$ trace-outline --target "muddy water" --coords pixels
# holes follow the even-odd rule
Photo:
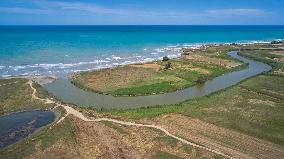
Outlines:
[[[40,128],[47,125],[55,120],[55,115],[53,112],[49,111],[34,111],[30,112],[22,112],[10,114],[8,115],[0,116],[0,149],[10,145],[28,136]]]
[[[241,81],[248,78],[269,70],[272,68],[269,65],[239,56],[236,51],[227,53],[232,57],[239,60],[249,64],[249,67],[245,69],[225,74],[208,81],[201,86],[195,86],[187,88],[186,89],[170,93],[155,95],[148,96],[126,97],[115,97],[108,95],[104,95],[92,92],[88,92],[76,87],[67,80],[58,80],[52,83],[48,84],[44,86],[47,90],[58,98],[68,103],[72,103],[78,105],[78,106],[99,108],[115,108],[119,109],[124,108],[134,108],[150,106],[169,104],[173,104],[181,102],[186,100],[195,98],[203,96],[226,88],[236,84]]]

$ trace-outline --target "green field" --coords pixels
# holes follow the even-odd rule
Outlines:
[[[28,80],[27,79],[19,78],[14,78],[10,79],[1,79],[0,82],[0,115],[2,115],[14,112],[27,111],[49,108],[53,105],[47,105],[39,101],[33,100],[32,99],[32,92],[33,92],[28,83],[27,84]],[[34,85],[38,90],[39,94],[37,94],[41,97],[45,97],[47,94],[39,85],[35,84]]]
[[[151,63],[145,65],[141,64],[125,66],[120,66],[112,68],[98,70],[90,72],[83,72],[77,75],[72,79],[72,83],[78,87],[90,91],[92,91],[104,94],[109,94],[115,96],[133,96],[157,94],[165,93],[183,89],[191,86],[197,84],[200,78],[205,79],[210,79],[228,72],[243,68],[246,66],[231,58],[227,53],[229,51],[234,49],[231,46],[221,47],[220,51],[216,51],[217,47],[213,46],[197,51],[199,52],[192,53],[197,56],[185,55],[179,58],[169,60],[169,61],[158,61]],[[169,62],[171,63],[171,69],[164,69],[164,66]],[[151,65],[151,67],[147,67],[146,65]]]
[[[188,101],[178,104],[136,109],[124,110],[115,110],[105,113],[124,118],[131,120],[137,120],[145,118],[153,118],[163,114],[172,113],[179,113],[190,117],[197,118],[216,125],[231,129],[279,144],[284,145],[284,75],[274,73],[281,71],[283,64],[275,61],[269,58],[276,57],[267,52],[254,50],[249,56],[269,64],[273,67],[272,71],[246,80],[234,86],[207,96]],[[250,52],[246,51],[240,53],[245,56]]]
[[[161,106],[152,108],[136,109],[125,111],[114,111],[110,113],[113,115],[135,120],[146,118],[152,118],[162,114],[171,113],[180,113],[184,115],[200,119],[204,121],[224,127],[229,128],[260,138],[272,141],[272,142],[284,145],[284,78],[277,76],[262,75],[250,79],[236,86],[227,89],[227,90],[218,92],[211,95],[188,101],[180,104]]]
[[[28,83],[28,79],[18,78],[14,78],[10,79],[0,79],[0,103],[1,115],[7,114],[15,112],[27,111],[31,111],[43,109],[51,109],[54,105],[50,104],[46,104],[40,101],[32,99],[32,95],[33,91]],[[41,128],[34,133],[30,136],[26,138],[21,140],[14,144],[0,150],[0,158],[11,159],[21,158],[30,154],[34,153],[35,149],[36,149],[35,145],[39,143],[42,150],[48,147],[59,140],[59,139],[63,139],[68,141],[72,141],[72,133],[72,124],[70,120],[65,120],[63,124],[57,125],[54,129],[50,129],[49,126]],[[36,89],[37,89],[38,93],[37,95],[42,98],[46,98],[48,95],[46,91],[41,87],[37,84],[33,84]],[[61,108],[56,108],[58,109],[52,110],[58,118],[64,114],[65,110]]]

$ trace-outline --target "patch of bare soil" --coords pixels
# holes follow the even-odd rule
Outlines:
[[[284,50],[279,50],[281,51],[275,51],[269,52],[272,54],[283,56],[284,56]]]
[[[205,56],[194,54],[190,55],[186,55],[185,58],[189,60],[200,62],[208,64],[222,66],[228,68],[233,68],[240,65],[240,64],[233,61],[227,60],[226,59],[214,58],[206,56]]]
[[[206,69],[199,67],[193,66],[193,65],[189,63],[185,64],[184,63],[182,64],[178,64],[178,63],[172,68],[174,69],[178,68],[179,69],[190,71],[195,71],[202,74],[210,74],[210,71]]]
[[[180,136],[186,139],[191,140],[198,143],[230,155],[237,158],[250,158],[273,159],[284,158],[284,146],[274,144],[270,142],[259,139],[246,135],[227,129],[223,128],[195,119],[181,115],[177,114],[171,114],[158,117],[152,121],[145,121],[161,125],[175,135]]]
[[[200,73],[203,74],[210,74],[210,70],[209,72],[208,70],[197,67],[190,68],[191,71],[195,71]]]
[[[27,77],[27,78],[32,80],[41,85],[42,85],[46,84],[51,83],[59,78],[55,76],[33,76],[31,77]]]
[[[110,158],[108,159],[114,158],[112,159],[119,158],[130,158],[131,155],[134,159],[139,157],[139,151],[131,148],[130,146],[126,145],[121,142],[121,136],[113,130],[112,129],[105,126],[101,123],[90,123],[78,120],[76,123],[76,131],[75,136],[76,134],[77,145],[78,145],[81,158]]]
[[[189,150],[186,150],[184,144],[176,140],[176,145],[172,145],[166,141],[159,140],[159,137],[167,137],[164,133],[150,128],[131,126],[127,126],[111,123],[110,124],[115,126],[110,126],[102,122],[87,122],[71,116],[72,121],[75,125],[75,139],[76,143],[70,145],[70,143],[60,140],[51,146],[42,151],[39,142],[36,146],[35,153],[26,158],[79,158],[91,159],[93,158],[106,159],[145,159],[152,158],[157,153],[161,151],[166,152],[184,158],[204,158],[202,157],[211,158],[216,157],[216,154],[199,148],[189,146]]]
[[[153,69],[157,71],[162,68],[161,67],[161,66],[155,63],[146,63],[144,64],[139,64],[129,65],[132,67],[147,68]]]
[[[274,59],[275,61],[284,63],[284,50],[279,50],[281,51],[273,51],[269,53],[272,53],[270,54],[279,55],[283,57],[276,58]]]
[[[179,148],[184,144],[179,143],[175,148],[167,144],[169,143],[160,142],[155,139],[159,136],[163,135],[163,133],[152,129],[140,127],[130,126],[125,126],[117,124],[111,123],[116,126],[111,127],[103,123],[85,122],[77,118],[73,118],[76,124],[76,139],[79,153],[81,158],[103,158],[110,159],[123,158],[140,159],[151,158],[159,151],[165,151],[170,153],[184,158],[197,157],[196,155],[203,157],[210,157],[215,156],[215,154],[204,150],[200,150],[196,148],[191,148],[193,149],[192,153],[188,153]]]

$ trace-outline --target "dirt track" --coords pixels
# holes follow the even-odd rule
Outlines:
[[[65,117],[69,115],[72,115],[84,121],[89,122],[96,122],[107,121],[123,125],[132,126],[145,127],[154,128],[159,130],[163,132],[167,135],[185,144],[191,145],[191,146],[205,150],[227,158],[233,159],[234,157],[228,155],[216,150],[209,148],[205,146],[199,145],[195,143],[188,141],[172,134],[168,131],[162,127],[157,125],[152,125],[142,124],[124,121],[114,120],[116,119],[105,118],[89,119],[83,115],[83,114],[71,107],[67,105],[64,105],[60,103],[58,103],[50,99],[46,98],[47,99],[42,99],[40,98],[36,95],[37,91],[33,86],[33,82],[30,80],[28,83],[33,91],[32,96],[32,98],[36,100],[40,100],[46,103],[53,103],[64,108],[66,111],[66,115],[59,120],[58,121],[57,123],[59,123],[64,120]]]

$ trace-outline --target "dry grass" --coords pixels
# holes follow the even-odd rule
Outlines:
[[[238,66],[242,63],[240,63],[230,60],[218,58],[210,57],[202,55],[193,54],[191,55],[185,55],[186,59],[196,62],[200,62],[208,65],[215,65],[224,67],[229,68],[233,68]]]
[[[50,106],[45,104],[40,101],[34,100],[32,98],[32,90],[28,84],[28,80],[27,79],[19,78],[13,78],[11,79],[1,79],[0,82],[0,115],[1,115],[14,112],[23,111],[29,111],[48,107]],[[40,96],[46,96],[45,92],[40,89]]]
[[[67,158],[84,158],[89,159],[93,158],[112,159],[121,158],[142,159],[153,158],[163,152],[167,155],[174,156],[178,158],[210,158],[217,157],[215,154],[189,146],[183,144],[177,141],[173,141],[169,139],[162,133],[156,130],[148,128],[143,128],[128,126],[123,126],[116,124],[112,124],[85,122],[74,117],[70,117],[75,127],[74,134],[74,140],[76,143],[69,142],[62,139],[59,139],[51,145],[43,150],[40,145],[42,143],[35,141],[36,145],[35,152],[25,158]],[[173,145],[169,142],[174,142],[177,144]],[[119,129],[123,129],[123,133],[119,130]]]
[[[142,68],[138,68],[125,66],[123,67],[119,67],[113,68],[91,73],[90,75],[86,75],[83,80],[82,82],[85,83],[87,87],[100,91],[105,92],[117,89],[123,87],[127,85],[133,85],[139,81],[144,82],[142,81],[150,80],[150,81],[155,79],[156,78],[154,74],[150,71]]]
[[[166,115],[160,116],[147,122],[158,124],[162,125],[173,133],[184,138],[192,140],[200,144],[205,145],[212,148],[231,155],[237,158],[265,158],[270,159],[275,158],[275,159],[284,157],[284,146],[282,146],[246,135],[227,129],[215,126],[215,125],[207,123],[197,119],[192,118],[177,114],[170,114]]]
[[[106,69],[90,72],[84,72],[79,74],[73,78],[72,83],[81,88],[105,94],[110,94],[115,96],[126,95],[146,95],[170,92],[186,88],[195,84],[199,77],[207,76],[208,78],[212,78],[237,68],[241,65],[241,63],[231,59],[227,52],[230,48],[223,48],[224,52],[220,52],[215,49],[211,50],[211,46],[202,51],[198,50],[196,54],[186,55],[185,56],[167,61],[158,61],[151,63],[130,65],[126,66],[119,66],[114,68]],[[163,67],[170,61],[172,67],[166,71]]]
[[[143,64],[129,65],[132,67],[147,68],[153,69],[157,71],[161,69],[162,69],[161,65],[159,65],[155,63],[147,63]]]

